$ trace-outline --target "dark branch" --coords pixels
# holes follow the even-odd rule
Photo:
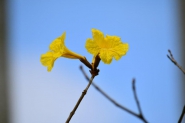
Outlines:
[[[93,81],[91,85],[104,96],[111,102],[116,106],[125,111],[138,118],[144,122],[144,123],[148,123],[141,113],[139,114],[136,113],[125,107],[118,103],[114,100],[101,89],[100,89]],[[90,79],[84,70],[82,66],[80,66],[80,69],[84,75],[88,82]],[[142,110],[139,108],[141,110],[139,112]]]
[[[133,79],[132,82],[132,86],[134,94],[134,97],[139,111],[139,115],[141,118],[141,120],[142,118],[144,122],[147,123],[147,122],[143,115],[139,101],[137,95],[135,85],[135,79]]]
[[[180,69],[185,75],[185,70],[180,66],[174,58],[173,55],[169,49],[168,51],[170,55],[171,56],[167,55],[167,57]]]
[[[185,113],[185,105],[183,109],[183,110],[179,119],[178,123],[182,123],[181,122]]]
[[[173,55],[169,49],[168,51],[170,55],[171,56],[167,55],[167,57],[181,70],[185,75],[185,71],[178,63],[174,58]],[[182,123],[181,122],[185,113],[185,105],[182,112],[182,113],[179,119],[178,123]]]

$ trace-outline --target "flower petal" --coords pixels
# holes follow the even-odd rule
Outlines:
[[[62,52],[63,54],[63,50],[65,46],[64,42],[65,44],[64,40],[65,42],[66,33],[64,32],[61,36],[57,38],[50,44],[49,49],[55,52],[56,53],[60,54],[60,56]]]
[[[104,34],[100,31],[96,29],[92,29],[92,33],[94,42],[95,43],[99,46],[101,46],[104,40]]]
[[[41,57],[40,61],[42,64],[42,65],[46,66],[48,71],[51,71],[52,67],[53,69],[54,62],[57,58],[53,56],[53,52],[48,52],[46,53],[41,55]]]
[[[99,55],[101,60],[106,64],[110,64],[112,61],[112,57],[113,59],[112,54],[113,56],[112,52],[111,52],[107,50],[103,49],[101,50]]]
[[[127,50],[128,52],[129,45],[126,43],[122,43],[117,46],[111,49],[110,51],[113,52],[113,57],[117,60],[118,60],[124,55],[126,55]]]
[[[94,55],[97,55],[98,54],[100,50],[99,46],[95,43],[95,41],[89,38],[88,38],[86,42],[86,45],[85,46],[88,52]]]

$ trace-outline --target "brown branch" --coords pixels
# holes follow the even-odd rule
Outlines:
[[[148,123],[144,117],[143,116],[141,112],[141,110],[140,105],[138,108],[140,113],[138,114],[123,106],[117,102],[113,99],[101,89],[93,82],[92,81],[92,86],[99,92],[104,96],[111,102],[116,106],[121,109],[127,112],[143,121],[144,123]],[[88,76],[84,70],[82,66],[80,66],[80,69],[85,77],[88,82],[90,80]],[[134,93],[136,93],[135,91]]]
[[[167,55],[167,57],[180,69],[185,75],[185,70],[180,66],[174,58],[173,55],[169,49],[168,51],[170,55],[171,56]]]
[[[89,78],[89,82],[87,86],[82,93],[74,108],[70,114],[67,120],[66,119],[66,123],[70,123],[69,122],[73,116],[78,107],[86,93],[87,93],[88,89],[92,83],[93,80],[95,76],[93,74],[90,80]]]

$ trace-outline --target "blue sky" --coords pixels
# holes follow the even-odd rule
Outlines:
[[[9,31],[8,35],[9,43],[9,58],[11,81],[12,123],[60,123],[65,121],[74,106],[82,91],[86,87],[87,83],[79,69],[80,61],[61,58],[56,61],[52,72],[47,72],[46,67],[42,66],[40,62],[40,55],[46,52],[50,43],[56,38],[66,31],[66,46],[71,50],[85,56],[91,62],[92,56],[86,51],[85,46],[86,39],[92,37],[91,30],[93,28],[99,29],[105,34],[120,36],[123,42],[129,43],[129,50],[126,56],[122,57],[119,61],[113,61],[109,66],[101,62],[99,66],[100,72],[94,81],[106,92],[117,101],[132,110],[138,113],[131,86],[132,78],[136,78],[136,86],[138,95],[144,115],[150,123],[163,122],[172,123],[177,122],[183,106],[182,97],[179,90],[180,86],[180,79],[177,79],[183,75],[169,60],[166,56],[168,49],[171,49],[176,59],[181,63],[180,52],[179,48],[180,44],[179,32],[178,7],[175,0],[144,0],[140,1],[120,0],[96,0],[90,1],[81,0],[77,1],[67,0],[50,0],[46,1],[40,0],[9,0],[7,5],[8,9],[8,17]],[[120,123],[124,122],[129,123],[142,123],[142,121],[119,109],[109,102],[91,86],[88,92],[71,121],[71,123],[97,123],[101,122],[106,123]],[[88,72],[88,68],[84,69]]]

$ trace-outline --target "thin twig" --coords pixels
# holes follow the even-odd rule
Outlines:
[[[185,113],[185,105],[183,109],[183,110],[179,119],[178,123],[182,123],[181,122]]]
[[[180,66],[174,58],[173,55],[169,49],[168,51],[170,55],[171,56],[167,55],[167,57],[180,69],[185,75],[185,70]]]
[[[167,57],[181,70],[185,75],[185,71],[178,63],[174,58],[172,53],[169,49],[168,51],[170,55],[171,56],[167,55]],[[185,105],[182,112],[182,115],[181,113],[180,117],[178,121],[178,123],[182,123],[181,122],[185,113]]]
[[[140,104],[137,96],[135,84],[135,79],[133,79],[132,84],[133,91],[134,93],[134,97],[139,111],[139,116],[142,118],[140,119],[144,119],[142,120],[146,123],[148,123],[144,117],[142,112]]]
[[[87,86],[82,93],[74,108],[70,114],[67,120],[66,119],[66,123],[70,123],[69,122],[73,116],[75,112],[82,100],[86,93],[87,93],[88,89],[92,83],[93,80],[95,76],[93,74],[91,78],[89,81],[89,82]]]
[[[144,122],[145,123],[149,123],[145,120],[147,119],[144,119],[143,115],[139,114],[138,114],[123,106],[117,102],[113,99],[101,89],[93,82],[92,81],[92,86],[104,96],[111,102],[116,106],[125,111],[138,118]],[[80,66],[80,69],[87,80],[88,82],[90,80],[88,76],[84,70],[82,66]]]

